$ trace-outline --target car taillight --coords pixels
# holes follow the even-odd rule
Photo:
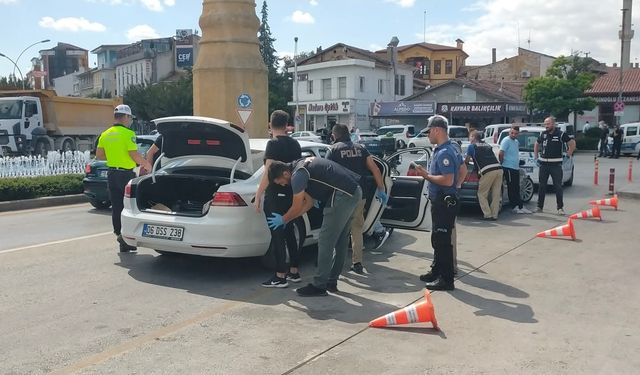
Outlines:
[[[124,194],[125,197],[127,198],[131,198],[132,192],[132,185],[130,180],[125,187]]]
[[[237,193],[231,192],[216,192],[213,197],[213,199],[211,202],[211,206],[247,206],[243,199]]]
[[[91,173],[91,169],[92,169],[90,164],[86,164],[85,169],[85,174],[89,174]]]

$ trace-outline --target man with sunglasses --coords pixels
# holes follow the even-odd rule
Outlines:
[[[428,188],[431,207],[432,224],[431,243],[434,250],[434,263],[430,272],[420,276],[420,280],[426,282],[426,288],[433,290],[454,290],[454,273],[452,235],[456,217],[459,210],[458,193],[458,182],[464,180],[467,170],[460,152],[452,144],[448,136],[448,122],[445,117],[437,115],[429,118],[427,126],[427,135],[431,143],[436,145],[428,171],[419,165],[415,166],[417,173],[429,183]]]

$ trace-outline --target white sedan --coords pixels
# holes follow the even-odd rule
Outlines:
[[[153,121],[164,138],[161,161],[162,167],[148,175],[131,180],[126,188],[122,221],[122,235],[126,242],[134,246],[151,248],[161,253],[180,253],[218,257],[249,257],[266,255],[269,249],[270,237],[264,214],[256,212],[253,204],[257,187],[264,171],[262,164],[267,139],[250,140],[244,130],[226,121],[201,117],[181,116],[157,119]],[[385,179],[386,191],[391,196],[385,208],[378,201],[369,197],[364,233],[371,234],[376,219],[381,218],[381,222],[388,227],[423,230],[430,230],[430,216],[427,212],[426,184],[423,178],[409,177],[391,177],[387,163],[377,160]],[[294,222],[297,237],[306,245],[316,242],[323,212],[315,208]],[[322,157],[329,146],[308,142],[300,142],[304,156]]]
[[[307,131],[299,131],[291,134],[290,137],[291,137],[299,141],[303,141],[316,142],[320,143],[322,140],[321,136],[318,135],[313,132]]]

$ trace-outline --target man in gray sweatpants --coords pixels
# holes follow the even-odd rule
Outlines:
[[[284,215],[272,214],[267,220],[270,228],[277,228],[302,215],[315,205],[321,202],[324,206],[323,213],[323,220],[318,239],[318,255],[317,270],[312,283],[295,291],[301,296],[326,296],[328,291],[334,293],[338,292],[337,285],[338,278],[343,268],[348,249],[348,242],[352,215],[358,203],[362,198],[362,191],[358,183],[360,176],[332,161],[320,158],[311,157],[290,163],[272,162],[268,171],[269,182],[285,186],[291,184],[293,195],[293,202],[291,207]]]

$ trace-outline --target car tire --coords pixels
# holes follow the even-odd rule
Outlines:
[[[572,167],[571,176],[564,184],[564,186],[568,187],[572,186],[574,178],[574,168],[576,167]]]
[[[408,146],[408,148],[412,148],[416,147],[415,144],[411,143],[409,143]],[[409,153],[413,154],[417,154],[419,152],[417,151],[412,151]]]
[[[97,209],[107,209],[111,206],[111,202],[109,201],[100,201],[92,199],[89,201],[92,206]]]
[[[533,197],[534,193],[534,185],[532,180],[530,177],[526,177],[521,185],[520,190],[521,199],[523,203],[525,203],[530,202]]]

